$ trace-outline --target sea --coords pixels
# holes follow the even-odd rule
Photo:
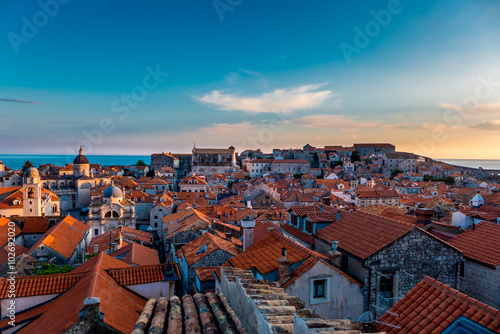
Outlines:
[[[478,168],[480,167],[486,170],[500,170],[500,160],[489,160],[469,159],[433,159],[436,160],[442,161],[448,164],[459,166],[474,168]]]
[[[0,160],[8,167],[15,170],[21,169],[28,159],[37,168],[41,165],[50,164],[62,167],[73,162],[76,155],[6,155],[0,154]],[[116,165],[135,165],[139,160],[143,160],[148,166],[151,162],[151,156],[124,155],[85,155],[91,164],[98,164],[103,166]]]

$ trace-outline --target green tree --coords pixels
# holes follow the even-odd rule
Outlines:
[[[62,266],[58,266],[54,264],[44,264],[43,263],[42,268],[37,268],[34,272],[35,275],[47,275],[52,274],[67,273],[73,270],[73,266],[69,265]]]
[[[142,160],[138,160],[136,164],[136,166],[147,166],[147,164],[141,159]]]
[[[154,170],[151,170],[147,172],[146,177],[154,177],[155,175],[155,174]]]
[[[301,173],[294,173],[294,178],[296,179],[300,179],[303,174]]]
[[[27,170],[28,168],[33,167],[34,167],[33,163],[28,160],[27,160],[23,166],[22,169],[23,172]]]

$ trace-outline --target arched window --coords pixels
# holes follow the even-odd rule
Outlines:
[[[27,189],[27,192],[28,198],[34,198],[34,189],[30,187],[30,188]]]
[[[112,218],[117,218],[119,217],[119,213],[113,210],[112,211],[108,211],[105,215],[105,218],[109,218],[114,217]]]

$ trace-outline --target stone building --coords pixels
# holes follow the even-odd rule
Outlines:
[[[212,266],[220,266],[227,262],[231,258],[239,254],[240,252],[233,243],[209,233],[204,233],[203,235],[188,243],[181,248],[182,252],[182,256],[179,267],[182,273],[183,280],[182,285],[185,293],[195,290],[193,285],[195,276],[194,268]]]
[[[390,153],[384,153],[384,165],[388,167],[389,172],[395,171],[397,170],[401,170],[405,173],[413,172],[417,172],[417,162],[418,156],[412,153],[402,152],[394,152]]]
[[[41,183],[39,171],[36,168],[32,167],[26,170],[24,174],[22,187],[0,188],[0,216],[11,217],[30,217],[53,216],[59,216],[61,208],[60,199],[52,192],[44,188]]]
[[[91,172],[89,161],[83,153],[83,148],[80,146],[79,154],[75,158],[72,165],[73,172],[72,175],[45,175],[42,177],[43,187],[52,191],[60,198],[61,204],[61,211],[64,212],[74,209],[83,208],[89,206],[91,202],[91,188],[100,185],[111,184],[111,178],[107,175],[96,175]]]
[[[192,151],[192,172],[202,175],[207,175],[209,176],[218,173],[230,173],[236,170],[236,153],[235,148],[232,146],[227,149],[203,149],[194,147]]]
[[[394,153],[395,151],[395,147],[393,144],[387,143],[360,143],[356,144],[352,144],[357,152],[358,150],[359,156],[368,156],[372,154],[377,154]]]
[[[127,226],[132,228],[136,228],[136,224],[137,216],[135,211],[136,203],[126,198],[121,189],[112,185],[105,190],[102,198],[99,198],[93,201],[89,207],[89,211],[87,221],[92,225],[92,235],[96,236],[121,226]]]
[[[291,173],[293,174],[300,173],[302,174],[310,172],[310,165],[309,161],[300,159],[285,159],[281,160],[274,160],[271,164],[271,173]]]
[[[343,271],[355,277],[362,282],[366,291],[365,310],[379,311],[388,309],[405,294],[413,288],[425,275],[433,277],[446,284],[455,288],[459,288],[458,271],[459,264],[463,261],[463,255],[459,250],[413,224],[403,222],[359,211],[355,211],[346,215],[341,215],[340,219],[322,229],[316,233],[315,250],[325,254],[332,250],[332,242],[339,245],[335,247],[342,255],[340,266]]]
[[[496,308],[500,308],[500,225],[488,222],[481,222],[458,236],[448,241],[452,245],[464,252],[465,262],[460,265],[460,286],[459,290],[470,296]]]
[[[155,153],[151,155],[151,170],[157,172],[162,170],[162,168],[167,167],[174,169],[176,172],[178,178],[182,177],[186,175],[191,171],[192,161],[192,154],[187,154],[167,153],[164,152],[160,153]]]
[[[400,206],[401,202],[401,199],[397,191],[393,190],[371,190],[367,191],[356,191],[356,206],[364,208],[369,207],[374,205],[393,206]]]

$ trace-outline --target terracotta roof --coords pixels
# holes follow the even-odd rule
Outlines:
[[[130,285],[143,284],[155,282],[160,282],[165,281],[165,277],[163,271],[162,265],[159,264],[155,265],[132,267],[128,267],[117,269],[112,269],[108,270],[108,274],[119,284],[123,286]]]
[[[152,249],[134,242],[132,242],[113,253],[110,255],[127,264],[139,266],[154,265],[160,264],[158,253],[155,249]]]
[[[253,239],[253,243],[256,243],[266,237],[269,232],[269,228],[272,228],[277,229],[281,226],[275,224],[271,222],[256,221],[254,229]]]
[[[280,227],[284,232],[289,234],[298,239],[306,243],[312,247],[314,246],[315,242],[315,238],[307,233],[304,232],[291,225],[287,224],[282,224]]]
[[[8,243],[9,239],[8,235],[9,223],[12,222],[8,219],[4,217],[0,217],[0,247]],[[14,223],[15,235],[15,236],[19,235],[22,231],[20,227],[15,224]]]
[[[426,276],[397,303],[378,320],[391,326],[386,326],[378,322],[377,327],[379,331],[384,331],[388,333],[417,333],[422,334],[441,333],[451,324],[461,316],[465,317],[495,332],[500,332],[500,311],[493,308],[470,297],[432,278]]]
[[[209,217],[200,212],[192,208],[184,211],[179,211],[173,214],[163,217],[162,220],[164,224],[164,232],[167,239],[173,235],[182,231],[201,221],[204,222],[207,227],[210,225],[210,221]]]
[[[475,230],[471,228],[447,242],[462,251],[465,257],[475,261],[495,267],[500,266],[500,225],[495,223],[485,222],[481,222],[476,225]]]
[[[24,220],[23,229],[23,233],[26,234],[34,234],[43,233],[47,232],[49,223],[49,221],[48,217],[25,217]]]
[[[0,248],[0,264],[1,264],[8,261],[10,251],[8,245],[6,245]],[[17,244],[15,244],[14,247],[14,253],[16,258],[22,255],[23,254],[27,254],[29,250],[29,248],[24,247]]]
[[[228,264],[233,267],[247,270],[255,267],[261,274],[266,274],[278,269],[278,261],[277,259],[282,257],[282,248],[287,247],[287,258],[291,260],[291,264],[305,260],[311,257],[324,258],[328,258],[324,255],[306,248],[297,244],[284,236],[274,229],[264,238],[251,246],[239,255],[229,259]]]
[[[205,333],[209,334],[224,333],[236,333],[247,334],[237,316],[230,307],[225,296],[221,293],[217,295],[212,292],[204,294],[198,293],[193,296],[185,295],[181,298],[174,296],[169,299],[164,297],[157,299],[150,299],[147,303],[134,328],[133,334],[144,333]]]
[[[343,250],[361,259],[365,259],[406,234],[417,227],[414,225],[375,215],[359,211],[355,211],[346,215],[341,215],[340,219],[317,232],[314,235],[327,242],[338,241],[338,247]]]
[[[79,313],[83,307],[84,300],[89,297],[100,297],[100,310],[105,315],[103,321],[107,325],[119,332],[130,333],[134,326],[137,315],[144,307],[146,300],[134,293],[122,287],[107,274],[107,270],[128,266],[120,261],[115,259],[104,253],[100,253],[66,275],[84,273],[84,277],[76,284],[64,293],[52,300],[16,314],[16,324],[27,322],[23,327],[17,330],[17,334],[46,333],[63,333],[79,320]],[[8,318],[0,322],[0,328],[8,327]]]
[[[87,233],[89,226],[68,215],[49,230],[34,244],[30,250],[31,252],[43,244],[60,254],[69,259],[76,249],[78,245]]]
[[[220,277],[220,266],[209,266],[205,267],[198,267],[193,269],[201,282],[213,280],[215,279],[215,276],[214,271],[216,272],[219,277]]]
[[[235,256],[239,254],[239,251],[233,243],[226,240],[218,237],[210,233],[204,233],[203,235],[186,244],[182,248],[183,253],[189,266],[190,266],[200,260],[207,255],[219,249],[224,251]]]
[[[52,294],[59,294],[65,292],[76,284],[79,280],[85,276],[85,273],[78,273],[74,274],[61,274],[23,277],[17,277],[15,281],[15,288],[16,298]],[[0,281],[0,299],[7,299],[9,291],[10,284],[7,280],[2,278]]]

